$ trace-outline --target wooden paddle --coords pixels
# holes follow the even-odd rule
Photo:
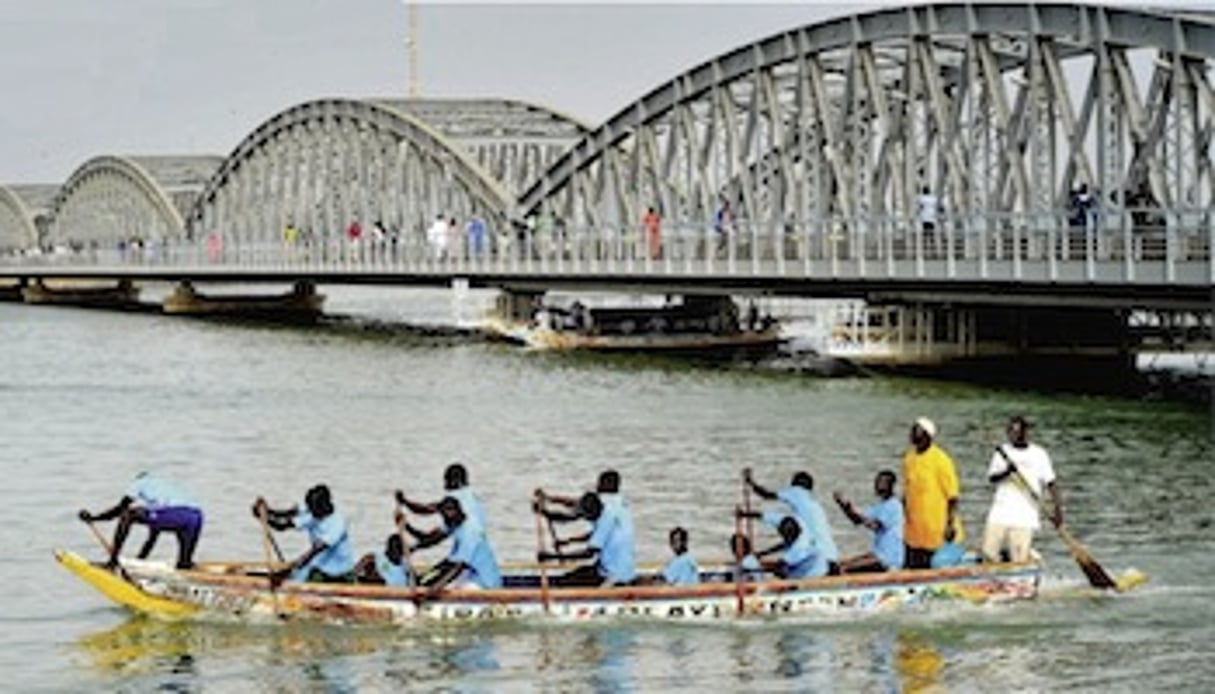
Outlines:
[[[268,520],[267,506],[264,500],[259,498],[258,513],[263,533],[263,547],[269,587],[273,602],[275,613],[281,618],[285,618],[280,605],[274,578],[275,568],[271,554],[272,535]]]
[[[550,613],[549,585],[546,565],[543,561],[539,561],[541,597],[543,606],[546,615]],[[533,508],[537,541],[537,560],[544,549],[544,536],[541,519],[540,502],[538,496],[536,502]],[[556,536],[550,522],[549,529],[553,536],[554,542],[556,544]],[[553,551],[557,551],[556,546]]]
[[[1065,525],[1060,522],[1055,528],[1072,556],[1088,579],[1091,586],[1098,588],[1107,589],[1111,588],[1118,589],[1118,585],[1087,549],[1076,539]],[[1039,493],[1035,491],[1010,458],[1002,446],[996,446],[997,451],[1009,465],[1012,471],[1012,475],[1017,481],[1019,485],[1030,497],[1041,510],[1045,510],[1044,501]]]
[[[403,556],[406,571],[411,583],[416,587],[418,582],[419,577],[416,573],[412,564],[411,551],[405,528],[407,519],[403,505],[398,503],[395,516],[396,524],[396,531],[402,542]]]

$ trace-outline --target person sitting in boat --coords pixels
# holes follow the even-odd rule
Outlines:
[[[688,532],[681,526],[677,526],[669,532],[669,543],[674,556],[670,559],[661,572],[661,577],[664,583],[671,585],[694,585],[700,583],[700,572],[697,563],[688,550]]]
[[[874,478],[874,490],[880,501],[861,512],[850,501],[837,491],[834,495],[835,500],[847,517],[856,525],[863,525],[874,532],[872,551],[840,561],[842,573],[876,572],[901,569],[904,565],[905,549],[903,542],[903,530],[904,520],[902,503],[894,496],[896,477],[894,471],[882,470]]]
[[[730,551],[735,560],[735,565],[733,573],[734,580],[753,581],[762,579],[763,567],[753,552],[752,544],[748,537],[741,533],[736,533],[730,537]]]
[[[795,516],[787,515],[780,519],[776,526],[781,539],[779,543],[756,554],[762,565],[780,578],[789,579],[820,577],[827,574],[827,564],[821,552],[815,548],[810,534]],[[762,563],[763,558],[772,555],[779,555],[779,561]]]
[[[813,494],[814,480],[811,474],[805,471],[796,472],[792,477],[790,484],[776,491],[772,491],[755,482],[750,468],[745,468],[744,473],[744,482],[764,500],[779,500],[786,504],[796,517],[809,532],[813,543],[819,550],[827,561],[829,574],[834,575],[839,573],[839,552],[824,510]]]
[[[394,533],[387,538],[384,549],[364,555],[357,563],[354,572],[358,583],[382,585],[393,587],[410,587],[413,582],[412,572],[405,559],[405,542],[399,533]]]
[[[826,558],[825,552],[816,544],[814,533],[795,515],[790,515],[773,510],[762,511],[748,511],[740,508],[735,512],[739,518],[759,519],[765,526],[777,531],[782,539],[782,543],[756,553],[756,557],[762,560],[766,556],[790,549],[794,561],[787,561],[783,564],[760,563],[763,569],[774,572],[778,577],[818,577],[828,575],[838,575],[838,563],[835,567],[835,573],[831,573],[833,565]],[[786,522],[790,518],[796,523],[796,533],[791,535]],[[796,575],[786,575],[781,571],[793,570]],[[796,563],[796,569],[789,569]]]
[[[502,587],[502,580],[497,560],[483,527],[472,514],[466,515],[459,501],[453,496],[448,496],[438,503],[438,511],[443,521],[443,527],[423,532],[406,523],[403,528],[418,541],[414,549],[422,549],[436,545],[448,537],[453,538],[448,556],[437,564],[418,581],[420,585],[430,588],[433,594],[448,586],[458,589],[493,589]]]
[[[263,498],[259,497],[253,507],[253,515],[260,518],[264,512],[268,526],[278,531],[297,529],[309,534],[310,547],[271,579],[277,581],[289,576],[291,580],[300,582],[347,583],[353,580],[355,563],[353,547],[346,518],[335,508],[328,485],[321,484],[310,488],[306,494],[303,511],[297,505],[287,509],[272,509]]]
[[[484,531],[488,532],[487,517],[483,505],[478,497],[469,485],[467,468],[459,463],[453,463],[444,470],[444,487],[446,495],[456,499],[465,513],[473,518]],[[440,502],[428,503],[421,503],[408,499],[399,488],[395,493],[397,502],[406,507],[413,513],[426,515],[438,513]]]
[[[86,510],[80,510],[78,518],[87,523],[118,519],[106,566],[110,570],[116,569],[121,551],[133,524],[147,525],[149,534],[138,555],[141,560],[150,555],[161,532],[168,531],[174,533],[178,541],[178,557],[176,565],[177,569],[189,569],[194,567],[193,557],[205,518],[200,507],[175,485],[152,473],[143,471],[137,474],[131,487],[115,506],[98,514],[93,514]]]
[[[597,493],[585,495],[578,500],[546,493],[541,488],[536,491],[536,510],[554,521],[586,520],[592,522],[592,530],[584,535],[557,542],[555,553],[541,553],[540,561],[567,559],[597,559],[594,564],[581,567],[557,578],[556,585],[627,585],[636,581],[633,523],[629,506],[620,493],[620,474],[613,470],[607,470],[600,475],[597,486]],[[549,501],[577,510],[572,514],[555,513],[544,506]],[[587,546],[581,551],[568,554],[560,553],[563,546],[583,542]]]

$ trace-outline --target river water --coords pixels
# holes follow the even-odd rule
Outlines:
[[[1211,475],[1215,436],[1209,410],[1167,403],[1030,393],[890,378],[827,378],[650,360],[531,354],[502,345],[412,335],[389,326],[400,321],[437,322],[452,316],[447,295],[421,290],[328,289],[330,311],[353,317],[324,327],[288,328],[212,323],[162,317],[0,304],[0,474],[3,592],[0,602],[0,682],[9,690],[297,690],[620,691],[715,687],[770,691],[1210,690],[1215,680],[1215,538]],[[1049,531],[1037,542],[1050,567],[1043,600],[1014,606],[939,608],[847,624],[768,622],[678,627],[626,622],[588,626],[521,624],[450,628],[394,629],[164,624],[132,617],[59,568],[51,556],[57,546],[101,556],[76,511],[110,506],[140,469],[155,469],[187,485],[204,503],[208,517],[199,559],[260,558],[260,530],[247,508],[259,493],[281,506],[296,502],[313,482],[328,482],[349,519],[360,552],[375,547],[390,530],[393,488],[424,498],[438,496],[443,466],[463,460],[486,505],[500,558],[525,559],[535,552],[534,526],[526,503],[534,486],[579,492],[605,467],[619,468],[635,514],[641,558],[663,560],[667,530],[677,523],[690,528],[692,551],[703,561],[724,557],[743,465],[769,484],[781,484],[798,468],[813,471],[822,499],[835,489],[867,502],[876,469],[897,466],[910,421],[922,415],[934,418],[963,478],[963,518],[976,539],[991,495],[984,482],[986,458],[1008,415],[1020,411],[1036,422],[1035,435],[1054,455],[1073,530],[1111,572],[1135,567],[1151,575],[1149,584],[1119,597],[1084,594],[1082,575]],[[827,509],[844,552],[863,550],[868,541],[830,504]],[[176,544],[166,537],[156,555],[171,557]],[[289,554],[303,549],[299,537],[283,538]]]

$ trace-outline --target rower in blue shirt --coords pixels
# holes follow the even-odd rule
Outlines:
[[[487,533],[489,528],[485,511],[480,499],[473,491],[469,485],[467,468],[459,463],[453,463],[444,470],[444,487],[446,496],[454,498],[459,502],[464,514],[477,522]],[[397,502],[416,514],[434,514],[439,512],[439,502],[429,503],[419,503],[407,498],[401,489],[395,492]]]
[[[814,545],[827,563],[829,574],[836,575],[840,574],[839,563],[840,554],[824,510],[813,494],[814,480],[810,473],[803,471],[796,472],[792,477],[791,484],[774,492],[756,483],[753,478],[751,469],[744,469],[744,482],[762,498],[768,500],[779,500],[786,504],[808,532]]]
[[[863,525],[875,533],[871,551],[842,561],[841,568],[844,573],[871,572],[902,569],[904,565],[905,547],[903,540],[904,513],[902,503],[893,494],[897,479],[894,471],[882,470],[875,476],[874,487],[879,502],[859,512],[850,501],[837,492],[834,496],[840,507],[854,524]]]
[[[444,527],[423,532],[406,523],[405,530],[418,540],[414,549],[421,549],[435,545],[450,537],[452,541],[448,556],[437,564],[419,581],[420,585],[430,588],[432,595],[448,585],[457,589],[493,589],[502,587],[502,580],[497,560],[484,530],[474,517],[465,514],[459,502],[454,497],[448,496],[438,503],[438,511],[442,517]]]
[[[683,527],[678,526],[669,533],[669,544],[674,555],[665,566],[661,574],[663,582],[670,585],[694,585],[700,583],[700,574],[698,565],[688,550],[688,533]]]
[[[259,517],[265,512],[267,524],[275,530],[299,529],[307,533],[310,543],[308,550],[294,560],[282,571],[276,573],[271,580],[280,581],[288,575],[294,581],[344,583],[353,581],[355,562],[353,547],[346,518],[336,509],[328,486],[320,483],[307,491],[303,510],[297,506],[286,509],[271,509],[263,498],[258,497],[253,508],[254,517]]]
[[[199,505],[177,486],[155,474],[144,471],[137,474],[131,487],[114,507],[97,514],[84,510],[79,511],[79,518],[86,523],[118,519],[106,567],[113,570],[118,567],[119,557],[132,525],[139,524],[148,526],[149,534],[137,556],[142,560],[150,555],[161,532],[168,531],[177,536],[179,549],[176,569],[189,569],[194,567],[193,557],[203,525],[203,513]]]
[[[747,536],[741,533],[735,533],[730,540],[730,551],[735,560],[735,565],[733,574],[734,580],[751,581],[762,580],[763,569],[758,559],[755,555],[750,541]]]
[[[793,579],[818,577],[824,575],[825,562],[822,557],[815,549],[808,533],[796,517],[789,515],[780,519],[777,528],[781,538],[781,542],[755,555],[760,560],[767,556],[779,555],[779,561],[763,564],[780,578]]]
[[[394,533],[385,540],[385,549],[364,555],[359,561],[355,569],[356,579],[361,583],[385,585],[392,587],[410,587],[413,582],[412,572],[405,556],[405,545],[400,533]]]
[[[620,494],[620,476],[615,470],[607,470],[600,475],[596,493],[587,493],[577,500],[571,498],[548,494],[539,488],[536,492],[535,510],[551,521],[564,522],[584,520],[592,523],[592,530],[584,535],[557,541],[554,552],[541,552],[539,561],[574,559],[596,559],[595,563],[578,568],[554,579],[553,585],[561,586],[630,585],[637,577],[634,548],[634,531],[631,511],[627,503]],[[586,545],[583,550],[571,553],[561,553],[562,547],[576,543]],[[574,509],[572,513],[564,513],[547,508],[548,501]]]

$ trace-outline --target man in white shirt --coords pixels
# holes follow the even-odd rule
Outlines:
[[[1052,522],[1058,527],[1062,522],[1062,506],[1050,457],[1044,448],[1028,441],[1028,424],[1022,416],[1014,416],[1009,421],[1007,432],[1009,442],[998,447],[989,464],[989,480],[996,486],[992,504],[987,517],[982,547],[984,561],[997,562],[1002,560],[1002,552],[1006,550],[1010,561],[1023,562],[1030,560],[1033,535],[1040,527],[1040,506],[1044,489],[1050,492],[1052,503],[1049,510]]]

